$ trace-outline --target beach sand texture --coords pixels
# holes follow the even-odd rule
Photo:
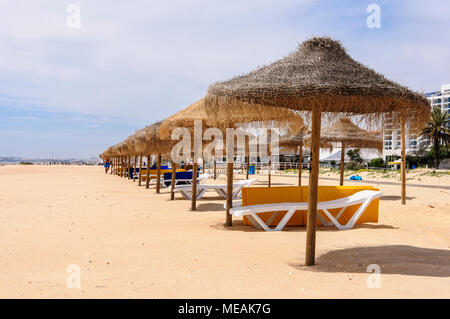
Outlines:
[[[424,176],[410,182],[420,186],[407,187],[407,206],[400,205],[400,185],[398,181],[378,179],[371,184],[381,189],[384,195],[380,203],[379,224],[365,224],[348,231],[319,227],[317,234],[316,267],[304,267],[305,227],[289,228],[285,231],[268,233],[243,225],[241,218],[235,219],[231,228],[223,226],[225,220],[224,201],[209,192],[198,204],[198,211],[190,211],[190,202],[178,196],[176,201],[170,201],[169,189],[162,189],[161,194],[155,194],[154,188],[138,187],[136,182],[105,174],[102,166],[71,166],[7,165],[0,168],[0,298],[315,298],[319,297],[358,298],[450,298],[450,176]],[[68,288],[66,282],[69,274],[66,270],[70,264],[79,265],[81,270],[81,288]],[[379,264],[381,271],[381,288],[368,288],[366,281],[370,275],[366,268],[371,264]],[[273,185],[295,185],[298,177],[272,176]],[[321,176],[320,185],[338,185],[338,176]],[[266,176],[256,176],[260,181],[257,185],[264,185]],[[221,175],[215,183],[225,183],[225,176]],[[306,171],[303,180],[305,186],[308,180]],[[346,181],[347,186],[359,183]]]

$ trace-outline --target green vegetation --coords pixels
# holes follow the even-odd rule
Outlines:
[[[371,160],[369,166],[372,167],[378,167],[383,168],[387,166],[386,162],[381,158],[376,158]]]
[[[432,154],[434,161],[434,167],[438,169],[441,159],[449,157],[441,157],[446,155],[441,153],[441,147],[447,147],[447,152],[446,156],[448,156],[448,147],[450,144],[450,130],[447,126],[447,123],[450,122],[450,114],[446,112],[442,112],[440,108],[435,106],[432,111],[430,120],[429,121],[421,132],[421,136],[427,138],[431,140],[433,145]]]
[[[365,166],[361,163],[363,163],[363,159],[360,155],[360,149],[352,149],[348,150],[347,154],[350,158],[350,162],[346,165],[346,168],[352,170],[356,170],[363,169]]]
[[[33,165],[33,163],[31,162],[22,161],[18,164],[21,165]]]
[[[429,172],[425,172],[417,176],[429,176],[438,177],[449,176],[450,174],[450,172],[446,171],[431,171]]]

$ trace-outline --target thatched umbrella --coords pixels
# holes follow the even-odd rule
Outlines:
[[[227,81],[216,83],[210,86],[206,98],[206,104],[212,114],[229,105],[241,106],[243,112],[249,113],[256,112],[254,104],[261,104],[311,112],[311,148],[312,156],[309,186],[307,231],[306,265],[313,265],[315,260],[315,238],[317,203],[320,133],[322,112],[335,114],[340,113],[347,115],[359,114],[364,116],[368,122],[378,121],[387,115],[402,123],[402,129],[407,123],[412,127],[426,121],[429,113],[429,104],[425,97],[387,79],[382,75],[352,59],[339,42],[329,38],[313,38],[302,43],[295,52],[282,59],[244,75],[238,76]]]
[[[285,137],[281,139],[280,139],[279,143],[280,147],[282,147],[286,149],[291,149],[295,151],[299,148],[299,167],[298,186],[301,186],[302,163],[303,159],[303,148],[304,144],[303,137],[304,133],[303,131],[292,137]]]
[[[135,174],[137,166],[137,160],[138,154],[136,151],[135,142],[136,144],[136,139],[134,134],[132,135],[131,135],[125,140],[127,144],[130,156],[133,158],[133,182],[134,182],[136,178],[136,174]],[[131,179],[131,172],[129,174],[129,179]],[[130,170],[131,171],[131,167]]]
[[[145,126],[146,139],[148,140],[149,146],[151,153],[157,155],[157,166],[156,189],[156,193],[160,193],[161,166],[162,156],[170,153],[171,149],[173,145],[173,141],[165,140],[160,137],[160,128],[162,121],[160,121],[146,127]],[[148,187],[149,184],[149,171],[150,167],[148,164],[147,173],[147,178],[146,183]]]
[[[204,130],[208,128],[207,117],[203,107],[203,99],[201,99],[164,120],[161,125],[159,132],[162,139],[167,141],[171,141],[171,135],[173,130],[177,128],[185,128],[189,130],[190,136],[194,136],[194,130],[196,120],[201,124],[203,135]],[[192,194],[191,205],[191,210],[196,210],[197,179],[198,165],[198,158],[196,158],[200,147],[204,146],[201,140],[202,145],[196,145],[195,143],[197,139],[194,138],[194,144],[190,150],[193,160]],[[176,164],[172,158],[172,170],[171,193],[171,200],[174,200],[174,195]]]
[[[150,144],[147,138],[145,128],[144,128],[137,130],[134,135],[135,142],[134,143],[135,151],[137,155],[138,153],[139,159],[139,166],[138,181],[138,185],[141,186],[142,170],[142,166],[143,156],[146,156],[147,160],[147,172],[149,168],[150,153],[151,154]]]
[[[243,116],[238,112],[231,110],[228,112],[219,111],[214,117],[210,117],[206,111],[204,98],[203,98],[168,118],[162,123],[160,131],[161,137],[169,139],[172,132],[175,128],[180,127],[188,128],[193,134],[194,126],[194,121],[200,121],[202,125],[202,129],[205,130],[210,127],[218,128],[222,131],[222,135],[226,135],[226,128],[233,128],[239,123],[246,123],[246,127],[253,127],[272,126],[276,123],[282,123],[286,128],[303,127],[303,119],[297,114],[290,110],[276,109],[266,106],[260,106],[257,113],[252,114],[248,116]],[[232,201],[232,185],[233,163],[228,163],[227,170],[227,203]],[[192,194],[196,194],[196,181],[197,159],[194,158],[193,169],[193,173]],[[192,196],[192,210],[196,210],[196,195]],[[227,224],[232,222],[227,213]],[[227,152],[234,152],[234,150],[227,150]]]
[[[378,136],[360,128],[356,125],[348,118],[341,118],[333,124],[321,130],[321,141],[331,143],[340,143],[341,145],[340,181],[340,185],[343,186],[344,172],[344,160],[346,147],[361,148],[368,148],[375,149],[381,152],[383,145],[382,138]],[[307,134],[304,138],[305,142],[311,142],[311,135]]]
[[[121,161],[121,164],[120,177],[125,178],[126,176],[127,159],[128,151],[127,143],[124,140],[116,145],[116,149],[117,153],[120,157]]]

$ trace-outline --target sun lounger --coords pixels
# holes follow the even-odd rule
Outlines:
[[[193,174],[192,170],[187,172],[176,172],[175,177],[175,186],[180,185],[192,185],[192,178]],[[162,182],[164,185],[164,187],[170,187],[171,183],[171,181],[172,173],[165,173]],[[206,173],[202,174],[198,174],[197,172],[197,180],[198,184],[201,184],[205,182],[210,176],[211,175]]]
[[[176,174],[175,185],[175,186],[180,185],[192,185],[192,171],[190,175],[191,178],[178,178]],[[166,173],[164,177],[161,178],[161,186],[168,188],[170,187],[171,183],[171,173]],[[197,182],[198,184],[202,184],[207,181],[210,176],[210,174],[205,173],[203,174],[199,174],[197,177]],[[184,173],[188,173],[190,172],[179,172],[183,174],[182,177],[186,177],[188,176],[183,176],[187,174]],[[156,183],[156,178],[155,180],[151,180],[150,184],[151,183]]]
[[[226,199],[226,192],[227,184],[198,184],[197,187],[197,199],[201,199],[207,191],[216,191],[219,196]],[[241,195],[242,188],[246,187],[250,187],[253,183],[257,181],[257,179],[251,179],[247,180],[244,180],[233,183],[233,193],[232,195],[233,199],[240,199]],[[175,187],[174,191],[179,192],[187,199],[192,199],[192,185],[180,185]]]
[[[373,200],[382,196],[382,191],[367,190],[363,190],[347,197],[334,200],[318,202],[317,207],[318,212],[317,216],[322,225],[327,226],[335,226],[340,230],[346,230],[351,229]],[[264,229],[266,231],[281,231],[285,226],[296,211],[301,210],[308,210],[308,202],[290,202],[258,205],[242,206],[240,202],[234,202],[235,207],[231,207],[230,214],[234,216],[246,216],[255,227]],[[352,206],[361,204],[344,226],[338,222],[340,217],[348,207]],[[278,212],[283,212],[287,212],[275,228],[270,228],[269,226]],[[259,213],[273,212],[272,216],[265,223],[258,215]],[[340,208],[339,212],[334,216],[328,210]],[[325,216],[330,220],[326,220]]]

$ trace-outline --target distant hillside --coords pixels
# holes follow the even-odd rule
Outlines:
[[[1,157],[0,155],[0,163],[18,163],[23,160],[21,159],[23,158],[17,157]]]
[[[26,162],[33,163],[37,164],[54,162],[57,163],[78,164],[84,164],[82,163],[91,164],[95,164],[99,162],[99,159],[92,158],[88,159],[53,159],[53,160],[48,158],[38,159],[23,158],[19,157],[14,157],[0,156],[0,164],[18,164],[21,162]]]

